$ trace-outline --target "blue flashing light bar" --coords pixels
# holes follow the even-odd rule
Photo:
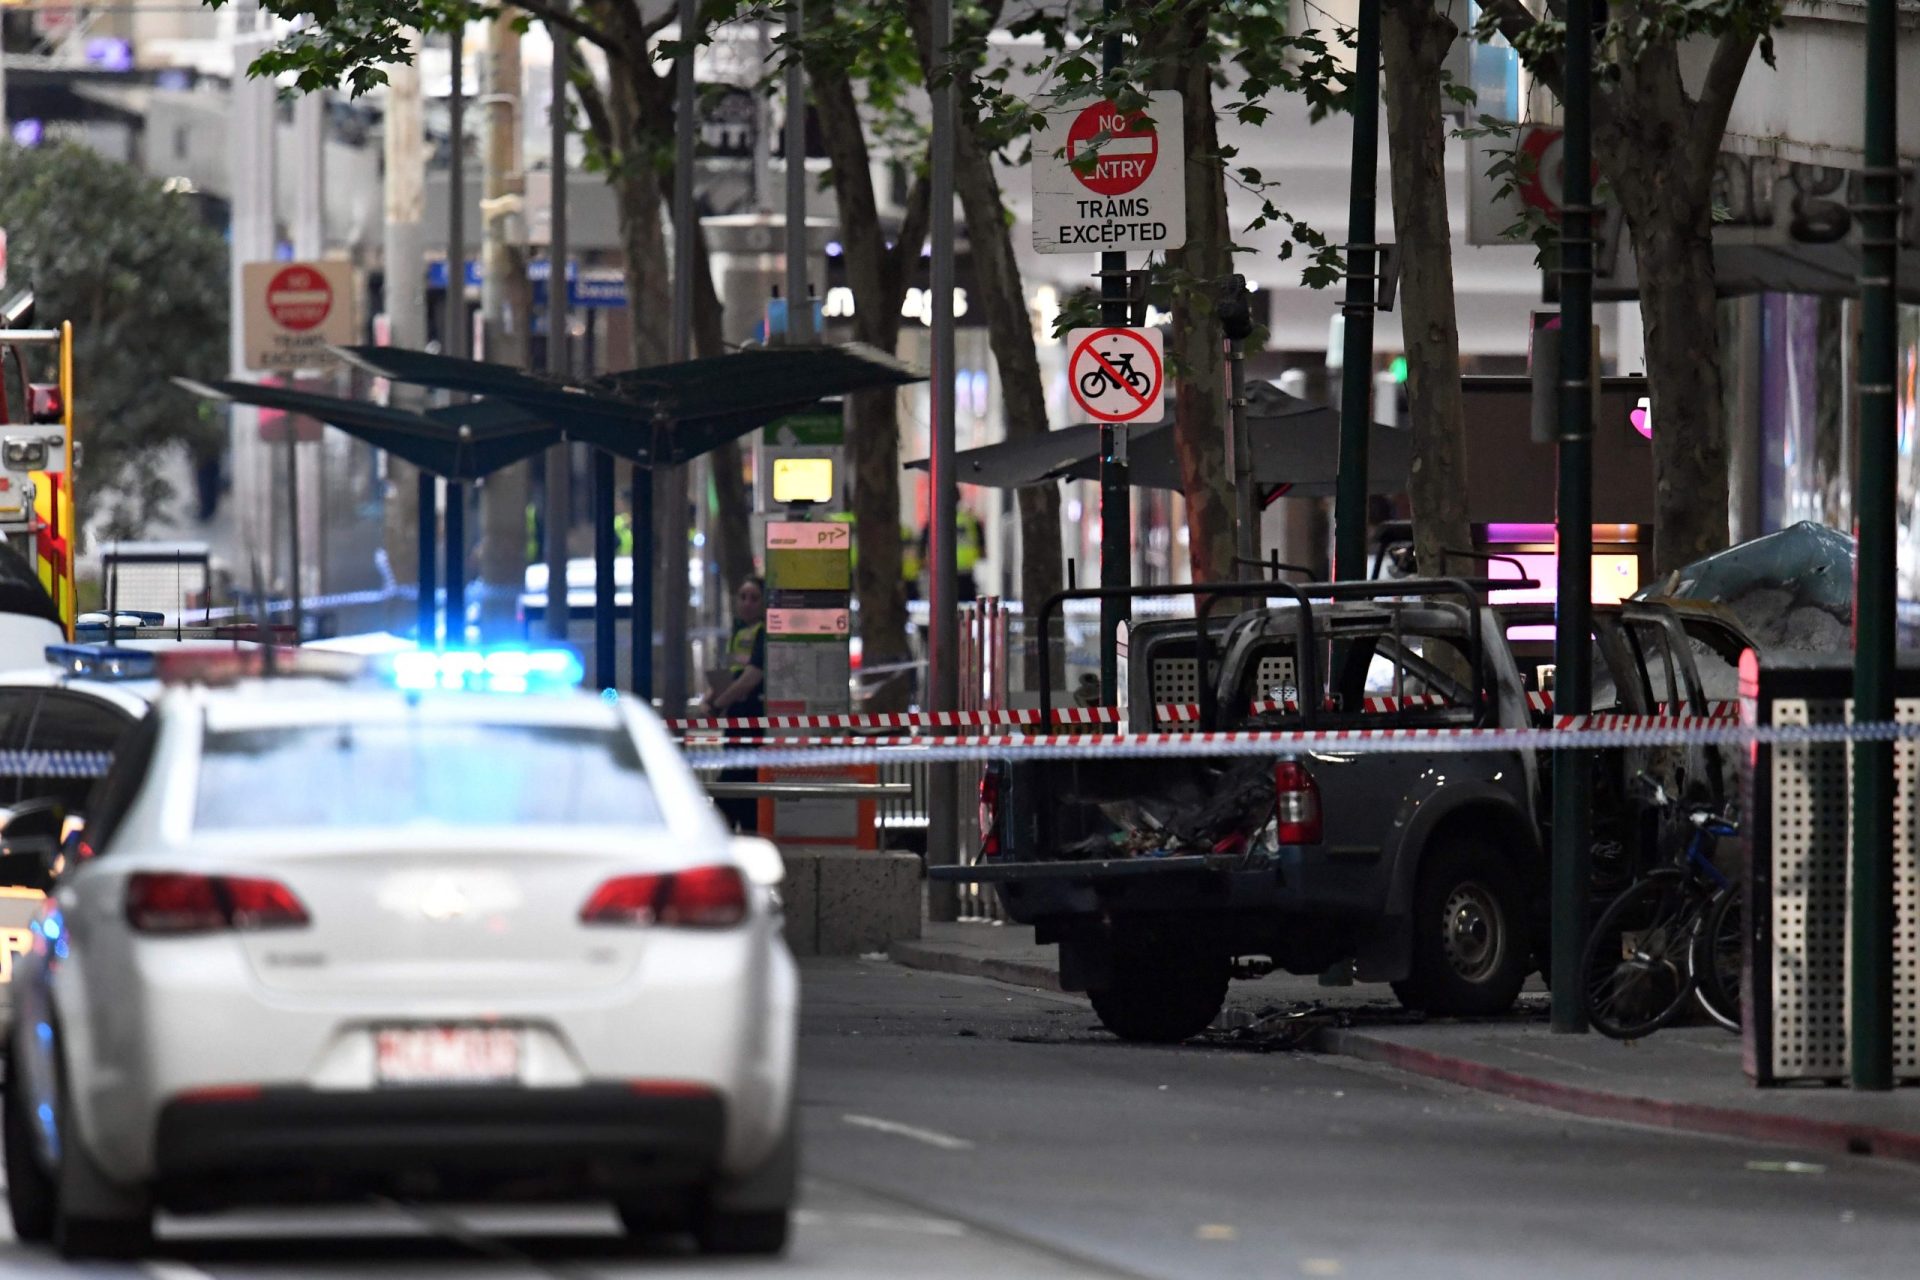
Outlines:
[[[45,648],[45,658],[67,675],[98,680],[126,680],[155,678],[156,672],[156,656],[152,651],[88,644],[59,644]]]
[[[585,676],[584,664],[576,654],[566,649],[493,649],[397,652],[383,658],[381,664],[395,688],[411,692],[443,690],[513,694],[557,693],[577,690]]]

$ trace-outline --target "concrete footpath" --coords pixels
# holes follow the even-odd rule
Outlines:
[[[1487,1021],[1424,1020],[1400,1011],[1388,987],[1363,984],[1325,988],[1311,978],[1275,975],[1233,985],[1222,1023],[1231,1029],[1272,1011],[1311,1009],[1319,1026],[1304,1042],[1311,1049],[1390,1065],[1401,1070],[1584,1116],[1824,1150],[1920,1160],[1920,1090],[1863,1093],[1827,1086],[1752,1087],[1743,1072],[1740,1038],[1713,1026],[1669,1028],[1638,1042],[1622,1043],[1596,1035],[1554,1035],[1547,1025],[1545,996],[1534,980],[1513,1017]],[[928,923],[920,940],[892,944],[889,958],[906,967],[981,977],[1058,991],[1055,948],[1034,944],[1031,929],[1011,925]]]

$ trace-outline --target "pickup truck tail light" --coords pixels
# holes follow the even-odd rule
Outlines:
[[[1294,761],[1282,761],[1275,765],[1277,843],[1282,845],[1317,844],[1321,842],[1323,832],[1320,794],[1316,782],[1304,766]]]
[[[127,921],[137,931],[148,934],[182,934],[228,930],[247,931],[306,926],[310,918],[297,896],[282,883],[264,879],[163,872],[143,872],[132,875],[127,882],[125,909]]]
[[[747,916],[746,883],[736,868],[720,864],[669,873],[620,876],[602,883],[592,894],[579,915],[584,924],[655,925],[706,928],[728,927],[741,923]]]
[[[997,771],[989,765],[982,773],[978,787],[978,828],[982,839],[980,854],[987,857],[997,856],[1002,852],[998,824],[1001,782]]]

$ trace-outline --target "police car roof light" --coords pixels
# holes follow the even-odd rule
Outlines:
[[[155,656],[151,651],[90,644],[60,644],[45,647],[45,658],[68,675],[97,680],[118,680],[151,679],[155,674]]]
[[[500,648],[479,650],[461,649],[397,652],[380,658],[380,665],[395,688],[411,692],[447,690],[509,694],[527,694],[569,692],[578,689],[585,676],[584,664],[572,650]]]

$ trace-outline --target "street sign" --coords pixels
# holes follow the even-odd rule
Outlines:
[[[256,262],[243,267],[245,361],[248,367],[266,372],[328,367],[337,361],[329,348],[355,341],[353,267],[343,259],[300,263]]]
[[[1128,424],[1161,421],[1165,410],[1164,339],[1160,330],[1110,327],[1070,330],[1067,341],[1069,390],[1072,405],[1069,422]]]
[[[1166,250],[1180,248],[1186,241],[1182,96],[1175,90],[1149,93],[1147,109],[1123,113],[1107,100],[1050,114],[1034,146],[1033,175],[1034,248],[1039,253],[1077,253]]]

